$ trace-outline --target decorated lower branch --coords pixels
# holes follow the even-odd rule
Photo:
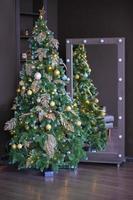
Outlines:
[[[105,127],[104,116],[105,116],[105,112],[101,109],[99,105],[99,101],[97,97],[98,93],[90,77],[91,69],[87,62],[87,58],[85,49],[84,45],[79,45],[75,47],[73,55],[74,55],[73,59],[74,73],[74,102],[75,100],[74,106],[79,109],[79,115],[81,119],[82,125],[83,130],[86,137],[86,142],[83,149],[87,150],[89,149],[102,150],[104,149],[107,141],[107,131]]]

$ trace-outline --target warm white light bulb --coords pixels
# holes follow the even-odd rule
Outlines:
[[[87,40],[83,40],[84,43],[87,43]]]
[[[119,139],[122,139],[122,135],[119,135]]]
[[[121,76],[119,79],[119,82],[123,81],[122,80]]]
[[[119,100],[122,101],[122,97],[119,97]]]
[[[104,39],[101,39],[100,42],[103,43],[104,43]]]
[[[122,41],[121,37],[118,41],[119,41],[120,44]]]
[[[67,59],[67,63],[71,62],[70,61],[70,59]]]

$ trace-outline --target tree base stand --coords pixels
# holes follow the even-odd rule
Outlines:
[[[51,166],[49,166],[46,170],[45,169],[43,173],[44,177],[53,177],[54,176],[54,172]]]

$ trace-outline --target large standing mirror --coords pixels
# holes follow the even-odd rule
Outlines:
[[[91,78],[93,82],[99,93],[98,97],[100,101],[100,106],[106,107],[107,119],[113,119],[111,123],[113,122],[113,126],[108,128],[108,141],[106,147],[103,151],[97,152],[88,151],[88,159],[86,162],[116,163],[119,167],[119,164],[125,161],[125,38],[84,38],[80,39],[66,39],[66,56],[67,70],[67,74],[70,79],[70,82],[67,88],[73,98],[73,50],[75,46],[80,44],[84,44],[87,52],[87,59],[90,66],[92,70],[91,74]]]

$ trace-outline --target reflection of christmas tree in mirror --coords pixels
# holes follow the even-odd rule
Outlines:
[[[90,77],[91,71],[91,69],[87,61],[86,51],[84,45],[79,45],[74,47],[73,53],[73,57],[74,77],[74,102],[75,107],[78,107],[83,129],[86,136],[86,143],[85,150],[88,145],[91,149],[100,150],[104,149],[107,141],[107,132],[105,126],[104,119],[105,113],[103,109],[101,109],[99,101],[97,97],[98,93]]]
[[[114,123],[114,127],[118,127],[117,121],[118,117],[117,100],[118,84],[117,78],[118,74],[117,67],[117,45],[109,44],[95,44],[95,42],[92,44],[88,43],[90,44],[85,45],[85,46],[87,57],[88,62],[91,67],[92,71],[90,75],[90,79],[93,80],[93,83],[97,89],[98,93],[97,99],[98,98],[100,102],[100,106],[106,106],[106,109],[107,115],[113,115],[115,120]]]
[[[19,168],[35,168],[42,171],[50,166],[55,170],[62,166],[75,167],[84,156],[84,152],[82,148],[84,139],[81,127],[81,123],[78,117],[76,109],[73,107],[71,99],[65,90],[65,86],[68,82],[68,79],[65,73],[63,60],[59,58],[58,49],[58,41],[54,39],[53,34],[47,27],[46,22],[44,19],[44,9],[40,10],[40,11],[40,15],[35,25],[30,42],[31,56],[27,58],[27,60],[20,74],[20,80],[16,98],[13,106],[14,114],[14,118],[7,122],[5,126],[5,130],[10,130],[12,136],[10,144],[10,159],[12,164],[17,163]]]

